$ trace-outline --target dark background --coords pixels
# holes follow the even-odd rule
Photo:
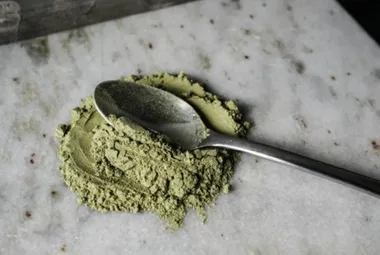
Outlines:
[[[173,5],[185,3],[194,0],[15,0],[13,1],[0,1],[4,5],[0,5],[0,19],[3,19],[0,23],[0,44],[10,43],[16,41],[29,39],[57,32],[76,28],[96,23],[115,19],[134,14],[151,11],[157,9]],[[8,4],[4,2],[10,2],[14,4]]]
[[[380,46],[380,0],[338,0],[338,1],[367,32],[372,38],[376,40]]]
[[[188,2],[194,0],[64,0],[60,1],[52,0],[14,0],[17,6],[17,2],[21,7],[19,12],[5,6],[0,6],[0,18],[4,20],[0,24],[0,44],[9,43],[13,41],[24,40],[56,32],[75,28],[104,21],[122,17],[137,13],[149,11],[168,6]],[[350,13],[375,41],[380,45],[380,0],[336,0]],[[15,25],[18,29],[12,29]]]

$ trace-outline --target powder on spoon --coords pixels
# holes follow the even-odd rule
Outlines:
[[[60,168],[63,178],[72,191],[78,195],[78,202],[102,212],[114,211],[133,212],[150,212],[154,213],[167,222],[170,227],[174,229],[181,227],[188,209],[195,209],[202,220],[206,219],[205,210],[207,206],[212,205],[220,193],[229,191],[229,181],[233,173],[233,166],[236,159],[236,153],[222,149],[212,148],[190,151],[185,151],[172,144],[167,143],[163,136],[152,132],[124,118],[111,118],[113,126],[106,123],[95,109],[92,96],[82,102],[81,106],[72,110],[72,119],[69,125],[59,125],[55,133],[61,138],[58,155],[62,163]],[[183,98],[191,104],[203,117],[206,125],[215,130],[226,134],[238,136],[245,135],[249,127],[249,123],[242,121],[242,115],[233,101],[223,102],[217,96],[205,91],[200,84],[191,82],[182,72],[176,76],[165,73],[159,73],[144,77],[128,76],[125,80],[141,84],[151,85],[168,91]]]

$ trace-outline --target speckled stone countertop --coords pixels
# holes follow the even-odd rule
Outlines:
[[[205,81],[209,89],[226,98],[237,100],[248,118],[254,120],[255,125],[248,137],[380,178],[380,49],[334,1],[326,0],[312,1],[302,0],[231,1],[230,0],[196,2],[130,17],[77,30],[56,34],[43,38],[0,47],[0,114],[3,122],[0,128],[0,254],[215,254],[380,254],[380,199],[316,176],[247,155],[243,155],[232,181],[233,192],[218,199],[215,207],[210,208],[208,221],[204,225],[192,211],[186,219],[184,228],[174,233],[165,229],[165,224],[153,215],[116,213],[102,214],[77,205],[75,195],[64,185],[58,170],[59,162],[56,156],[57,141],[53,135],[56,125],[69,121],[70,109],[78,105],[80,99],[90,94],[99,82],[134,73],[148,74],[158,70],[174,72],[181,70]]]

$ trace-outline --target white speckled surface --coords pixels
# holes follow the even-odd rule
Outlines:
[[[215,207],[209,209],[209,221],[203,226],[192,211],[186,219],[185,227],[175,233],[165,230],[165,224],[150,214],[101,214],[76,204],[76,198],[62,182],[58,169],[59,162],[55,154],[57,142],[53,135],[56,124],[69,121],[70,109],[78,104],[80,99],[90,94],[98,82],[141,71],[145,74],[160,70],[173,72],[182,70],[207,82],[209,89],[226,98],[236,99],[245,110],[247,118],[254,119],[256,126],[250,133],[250,137],[380,178],[380,150],[374,148],[371,141],[380,142],[380,49],[333,0],[310,1],[306,0],[228,1],[196,2],[101,24],[72,32],[60,33],[47,37],[48,51],[36,50],[32,41],[0,47],[0,115],[3,122],[0,128],[0,254],[209,254],[380,254],[380,244],[377,239],[380,231],[380,200],[347,187],[289,168],[244,155],[233,178],[234,192],[220,197]]]

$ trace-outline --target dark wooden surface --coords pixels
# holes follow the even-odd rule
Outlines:
[[[8,1],[0,0],[0,44],[4,44],[16,41],[28,39],[53,33],[118,18],[134,14],[153,10],[173,5],[189,2],[194,0],[24,0]]]

